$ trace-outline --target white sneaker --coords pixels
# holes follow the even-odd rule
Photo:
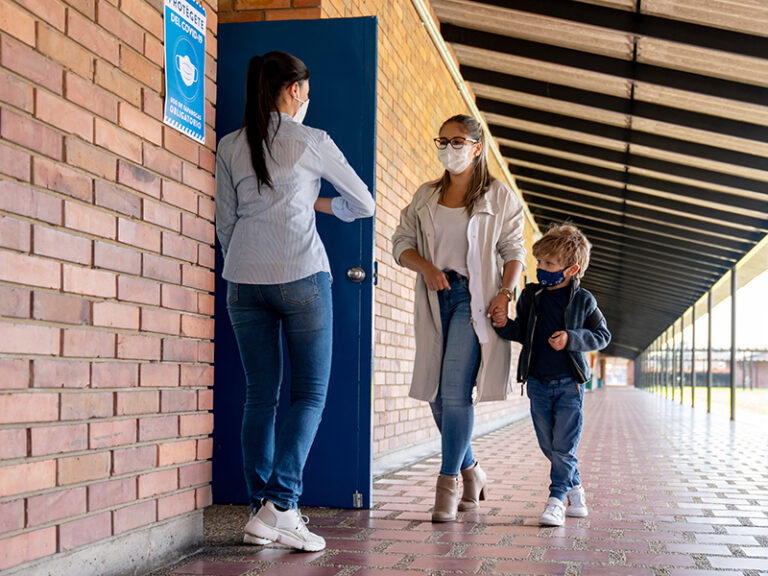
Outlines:
[[[567,496],[567,502],[566,515],[570,517],[578,517],[580,518],[588,516],[588,511],[584,489],[582,485],[578,485],[569,492]]]
[[[323,550],[326,546],[325,540],[320,536],[309,531],[306,526],[309,521],[307,517],[302,515],[298,509],[291,509],[284,511],[278,510],[271,501],[267,501],[246,525],[245,531],[247,535],[280,543],[292,548],[313,552]]]
[[[539,519],[539,524],[543,526],[562,526],[565,521],[565,504],[557,498],[551,497],[547,501],[545,509]]]
[[[270,540],[254,536],[248,533],[248,527],[255,516],[256,512],[252,510],[250,514],[249,520],[246,526],[243,540],[244,544],[265,546],[272,542]]]

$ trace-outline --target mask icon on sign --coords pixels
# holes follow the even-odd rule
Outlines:
[[[177,54],[176,57],[176,66],[180,73],[182,80],[187,87],[191,86],[197,79],[198,71],[190,59],[188,55],[181,56]]]

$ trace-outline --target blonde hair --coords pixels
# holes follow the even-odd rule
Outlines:
[[[567,267],[577,264],[579,269],[575,277],[582,278],[589,264],[591,244],[586,237],[577,227],[567,223],[551,225],[544,235],[533,244],[532,250],[533,256],[537,258],[549,256],[555,256]]]

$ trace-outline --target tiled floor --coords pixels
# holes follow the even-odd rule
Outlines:
[[[306,509],[312,528],[328,540],[328,549],[318,553],[298,553],[276,548],[247,547],[240,544],[247,513],[244,507],[214,506],[206,514],[206,548],[196,555],[154,575],[269,576],[399,576],[471,574],[528,574],[580,576],[755,576],[768,573],[768,422],[761,427],[746,423],[730,423],[635,389],[603,389],[586,394],[585,427],[579,452],[582,480],[587,490],[590,516],[584,519],[568,518],[564,528],[541,528],[536,522],[547,495],[548,465],[538,449],[529,418],[477,440],[475,453],[488,474],[490,493],[480,512],[461,514],[457,523],[433,524],[429,521],[439,460],[435,457],[375,481],[375,509],[371,511]]]

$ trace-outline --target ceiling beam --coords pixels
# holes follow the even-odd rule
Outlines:
[[[665,261],[653,260],[649,258],[645,259],[637,256],[626,256],[622,254],[608,253],[593,249],[590,258],[590,262],[600,262],[607,266],[622,267],[631,267],[661,274],[678,276],[691,279],[698,278],[703,279],[711,284],[715,282],[720,276],[709,273],[702,270],[686,267]]]
[[[634,35],[663,39],[674,42],[762,58],[768,53],[768,38],[751,34],[642,13],[588,4],[571,0],[538,0],[534,2],[527,0],[483,0],[483,4],[498,6],[503,8],[596,26],[630,33]]]
[[[585,206],[608,211],[619,212],[639,222],[650,221],[668,226],[679,231],[677,235],[687,236],[685,229],[699,230],[704,234],[719,238],[753,244],[759,242],[768,231],[768,219],[757,222],[764,227],[758,230],[735,227],[691,217],[688,212],[682,210],[673,212],[624,203],[621,198],[607,199],[565,190],[556,189],[536,183],[527,183],[524,187],[517,183],[523,192],[526,202],[530,204],[547,204],[554,207],[556,203],[564,203],[575,206],[574,213],[578,213],[581,207]],[[741,251],[742,247],[736,249]]]
[[[624,145],[624,150],[615,150],[533,132],[501,126],[497,124],[489,124],[489,129],[495,138],[501,138],[585,156],[592,157],[609,162],[624,164],[626,151],[632,152],[632,145],[647,147],[673,153],[756,170],[765,170],[768,160],[762,156],[711,146],[701,143],[682,140],[640,131],[636,129],[632,131],[631,140],[620,140]],[[764,128],[766,138],[768,138],[768,128]]]
[[[720,204],[731,208],[735,207],[761,214],[768,214],[766,207],[768,196],[763,200],[754,199],[709,189],[690,186],[639,174],[630,174],[628,185],[683,197],[690,198],[692,203],[701,206],[702,216],[711,213],[717,215],[719,211],[712,209],[710,204]],[[510,167],[521,180],[541,180],[571,188],[580,188],[608,196],[612,196],[623,190],[623,182],[614,187],[578,177],[582,172],[576,172],[570,176],[524,166],[511,165]],[[657,203],[661,206],[665,206],[664,202],[677,202],[658,196],[627,190],[627,199],[631,198],[633,194],[637,194],[637,199]],[[765,219],[755,218],[752,220],[760,222]]]
[[[680,309],[684,309],[688,307],[682,302],[677,302],[670,300],[661,300],[649,294],[642,294],[640,290],[635,292],[624,290],[617,292],[615,286],[611,286],[609,282],[601,282],[596,279],[584,284],[585,288],[591,291],[598,290],[613,295],[610,301],[624,308],[631,303],[642,303],[657,310],[666,314],[678,314]]]
[[[627,155],[626,165],[630,171],[625,177],[625,170],[617,170],[537,152],[504,146],[500,146],[501,153],[509,163],[512,170],[517,170],[517,162],[521,161],[556,168],[576,174],[585,174],[615,182],[620,186],[635,185],[651,188],[661,180],[633,173],[631,168],[639,168],[700,181],[703,185],[708,182],[713,184],[765,194],[765,200],[745,196],[727,195],[731,204],[747,210],[758,212],[765,212],[765,207],[768,200],[768,183],[742,177],[729,175],[713,171],[645,157],[637,155]],[[722,192],[709,195],[703,190],[702,197],[718,195],[722,197]],[[670,183],[665,188],[675,189],[674,183]]]
[[[599,262],[593,262],[590,266],[591,277],[605,279],[616,287],[619,292],[627,279],[632,287],[642,287],[646,292],[664,295],[668,294],[671,296],[670,300],[678,300],[685,303],[692,297],[707,289],[709,285],[704,280],[685,279],[678,277],[655,275],[650,275],[641,270],[611,267]]]
[[[626,79],[649,83],[712,96],[762,105],[768,98],[768,89],[743,82],[738,82],[636,62],[624,60],[573,49],[488,32],[480,31],[447,23],[441,23],[441,33],[446,42],[474,47],[506,54],[510,54],[577,69],[582,69]]]
[[[539,181],[530,181],[525,178],[518,178],[517,185],[525,194],[550,200],[567,200],[571,202],[585,202],[591,205],[603,205],[607,208],[620,209],[626,204],[628,208],[650,211],[651,216],[664,219],[666,214],[677,215],[688,214],[687,219],[701,227],[719,226],[729,231],[728,236],[741,237],[757,233],[759,239],[768,232],[768,218],[761,219],[694,204],[685,203],[628,190],[613,189],[613,194],[609,198],[587,189],[580,191],[567,190],[554,186],[543,184]]]
[[[699,233],[692,230],[684,230],[647,221],[641,221],[633,218],[628,214],[612,214],[581,206],[577,208],[573,205],[555,201],[550,201],[546,203],[537,202],[530,198],[525,200],[534,216],[542,210],[561,213],[563,219],[579,218],[604,225],[619,226],[610,220],[621,219],[621,232],[627,236],[644,236],[663,244],[674,242],[681,247],[686,247],[691,250],[706,250],[712,254],[718,254],[725,258],[738,260],[740,256],[753,247],[757,243],[745,240],[738,241],[712,236],[703,232]]]
[[[574,222],[578,227],[583,229],[592,242],[596,243],[598,239],[622,246],[628,249],[641,251],[647,254],[654,254],[661,260],[668,258],[674,259],[678,262],[686,262],[698,266],[706,266],[719,270],[728,271],[736,262],[735,258],[713,258],[713,255],[704,253],[700,250],[691,250],[686,246],[682,247],[674,242],[660,242],[655,238],[649,239],[640,234],[626,235],[626,231],[615,225],[608,225],[601,223],[595,225],[588,222]],[[551,214],[541,210],[536,219],[542,229],[546,229],[548,224],[560,224],[566,219],[560,214]]]
[[[493,86],[577,105],[593,107],[597,110],[613,112],[684,127],[761,142],[768,142],[768,127],[744,121],[667,106],[661,104],[635,100],[632,106],[629,99],[522,77],[509,75],[500,72],[467,66],[460,66],[461,74],[468,82]],[[709,147],[689,142],[688,148],[705,150]]]

